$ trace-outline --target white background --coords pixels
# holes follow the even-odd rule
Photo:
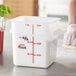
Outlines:
[[[55,15],[68,15],[68,11],[69,5],[70,0],[39,0],[39,15],[42,16],[46,16],[46,14]]]
[[[3,4],[3,0],[0,0],[0,4]]]

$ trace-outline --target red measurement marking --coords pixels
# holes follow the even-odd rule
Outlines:
[[[33,44],[41,45],[41,43],[35,43]]]
[[[32,26],[32,41],[27,41],[27,43],[32,43],[32,53],[27,53],[27,55],[32,55],[32,62],[34,65],[34,56],[41,56],[41,54],[34,54],[34,45],[41,45],[41,43],[35,43],[34,38],[34,31],[35,33],[34,28],[34,23]],[[25,24],[26,26],[30,26],[30,24]],[[40,27],[42,25],[37,25],[37,27]],[[25,46],[24,44],[20,44],[20,45]],[[18,38],[22,38],[24,37],[20,37]]]
[[[25,44],[18,44],[21,46],[25,46]]]
[[[41,27],[41,25],[37,25],[37,27]]]
[[[41,54],[39,54],[27,53],[27,55],[32,55],[37,56],[41,56]]]
[[[30,26],[30,24],[25,24],[26,26]]]
[[[21,38],[23,37],[18,37]]]
[[[27,41],[27,43],[34,43],[31,41]]]
[[[41,45],[41,43],[34,43],[34,46],[36,44],[37,45]],[[33,43],[33,41],[27,41],[27,43]]]
[[[27,43],[32,43],[32,53],[27,53],[27,55],[32,55],[32,62],[34,65],[34,56],[41,56],[41,54],[34,54],[34,45],[41,45],[41,43],[35,43],[34,38],[34,23],[32,26],[32,33],[33,37],[32,35],[32,41],[27,41]],[[42,25],[38,25],[36,26],[40,26]]]

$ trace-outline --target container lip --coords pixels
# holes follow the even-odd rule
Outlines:
[[[62,18],[56,17],[46,17],[34,16],[19,16],[12,19],[23,17],[27,17],[38,18],[46,18],[50,19],[51,18],[55,18],[59,20]]]
[[[10,20],[12,22],[20,21],[23,22],[26,20],[28,20],[29,17],[29,20],[33,21],[37,23],[38,23],[39,20],[39,22],[48,23],[53,23],[59,21],[60,21],[61,18],[55,17],[45,17],[33,16],[19,16]],[[36,22],[35,19],[37,20]],[[46,22],[46,20],[47,20],[47,21]]]

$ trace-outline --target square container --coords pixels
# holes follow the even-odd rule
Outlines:
[[[20,16],[22,17],[18,17],[12,20],[12,33],[13,49],[13,63],[17,66],[24,66],[35,67],[46,68],[52,64],[54,62],[55,62],[56,57],[57,45],[57,40],[54,35],[54,30],[55,32],[54,27],[55,29],[54,23],[60,19],[56,18],[50,18],[40,17],[24,16]]]

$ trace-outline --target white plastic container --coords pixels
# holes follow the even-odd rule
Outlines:
[[[52,64],[55,60],[56,59],[56,55],[57,41],[53,34],[54,32],[54,23],[60,19],[56,18],[44,18],[40,17],[24,16],[20,16],[22,17],[18,17],[12,20],[12,31],[13,47],[13,63],[17,66],[22,66],[37,67],[46,68]]]

